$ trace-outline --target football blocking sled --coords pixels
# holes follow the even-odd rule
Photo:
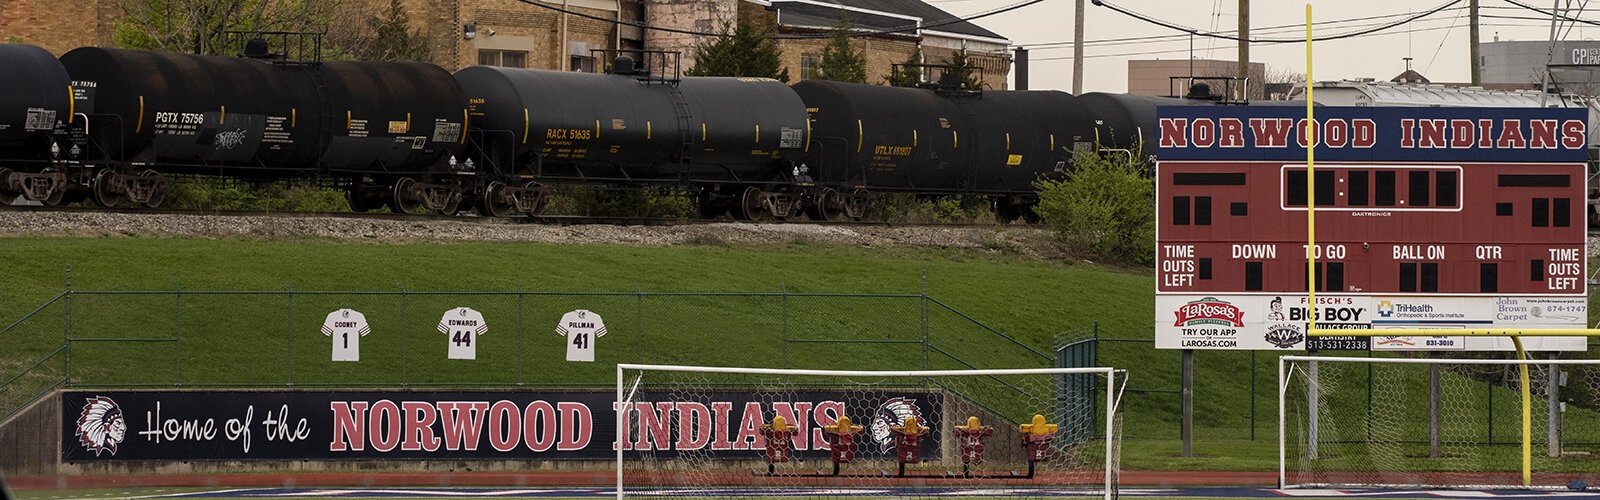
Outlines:
[[[1600,359],[1551,360],[1376,358],[1302,356],[1280,357],[1279,384],[1280,485],[1291,488],[1343,488],[1354,487],[1486,489],[1534,488],[1565,489],[1600,484],[1600,469],[1594,468],[1592,454],[1600,436]],[[1531,432],[1524,438],[1521,368],[1527,364],[1531,377]],[[1533,454],[1526,485],[1521,468],[1523,439],[1530,442]]]
[[[1038,369],[911,371],[837,371],[621,364],[617,372],[615,423],[618,437],[616,495],[691,494],[701,497],[806,497],[840,495],[844,490],[876,497],[914,497],[938,494],[978,493],[1013,497],[1115,494],[1120,450],[1120,397],[1126,373],[1109,367]]]

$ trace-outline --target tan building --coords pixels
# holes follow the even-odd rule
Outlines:
[[[479,64],[541,69],[593,70],[602,55],[591,49],[640,49],[644,42],[642,29],[632,26],[621,26],[612,21],[619,19],[636,23],[642,22],[642,3],[638,0],[533,0],[552,8],[530,5],[517,0],[404,0],[414,27],[435,42],[434,62],[451,70]],[[555,9],[566,10],[583,15],[568,14]]]
[[[0,0],[0,43],[26,43],[39,46],[59,56],[75,48],[86,46],[111,46],[115,19],[122,14],[117,0]]]
[[[1251,99],[1262,99],[1265,94],[1265,63],[1250,63],[1249,81],[1243,84],[1236,81],[1229,83],[1225,79],[1237,76],[1237,61],[1197,59],[1175,59],[1171,60],[1129,60],[1128,65],[1128,94],[1163,97],[1170,96],[1182,96],[1186,94],[1193,76],[1193,83],[1205,83],[1211,86],[1213,94],[1221,95],[1230,84],[1236,89],[1241,85],[1248,87]]]
[[[810,78],[832,31],[843,17],[858,33],[893,32],[854,37],[853,44],[865,55],[868,83],[883,84],[894,65],[905,62],[917,47],[921,47],[924,64],[944,64],[960,50],[966,49],[970,64],[982,68],[985,89],[1006,89],[1011,60],[1008,50],[1010,40],[968,21],[928,28],[904,29],[957,17],[921,0],[771,0],[769,9],[773,12],[778,34],[792,36],[818,36],[810,39],[785,39],[780,41],[785,65],[796,79]]]

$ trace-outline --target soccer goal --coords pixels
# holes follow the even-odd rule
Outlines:
[[[1120,399],[1126,372],[1105,368],[910,371],[834,371],[618,364],[615,423],[618,439],[616,497],[674,495],[739,498],[861,496],[902,498],[952,494],[1019,497],[1073,495],[1114,496],[1120,449]]]
[[[1370,358],[1287,356],[1280,358],[1279,383],[1280,484],[1285,487],[1412,487],[1473,489],[1586,487],[1600,482],[1600,410],[1600,360],[1427,359],[1408,357]],[[1530,369],[1531,412],[1524,414],[1520,370],[1525,363]],[[1531,447],[1531,470],[1525,483],[1523,471],[1523,446]],[[1523,439],[1524,417],[1532,431]]]

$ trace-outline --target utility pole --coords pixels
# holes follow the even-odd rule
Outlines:
[[[1082,86],[1084,57],[1083,48],[1084,41],[1085,11],[1085,0],[1076,0],[1075,13],[1074,33],[1072,94],[1079,95],[1084,91]]]
[[[1238,93],[1238,98],[1242,100],[1251,98],[1248,94],[1250,85],[1249,76],[1250,61],[1249,50],[1249,0],[1239,0],[1238,9],[1238,77],[1243,84]]]
[[[1479,0],[1470,0],[1469,5],[1470,28],[1469,32],[1470,44],[1470,84],[1473,86],[1482,86],[1480,60],[1481,60],[1480,51]]]

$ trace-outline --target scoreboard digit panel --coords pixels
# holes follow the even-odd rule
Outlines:
[[[1161,107],[1157,169],[1156,329],[1157,347],[1217,349],[1304,349],[1304,325],[1314,316],[1320,328],[1582,328],[1586,322],[1585,185],[1587,134],[1584,110],[1500,108],[1318,108],[1314,125],[1305,120],[1303,107]],[[1400,350],[1511,349],[1509,339],[1376,337],[1372,342],[1324,342],[1317,345]],[[1542,338],[1528,343],[1536,350],[1584,350],[1583,338]],[[1315,186],[1308,186],[1304,148],[1310,126],[1317,131]],[[1309,204],[1316,206],[1316,246],[1307,247],[1306,216]],[[1307,304],[1308,273],[1314,276],[1318,305]],[[1306,253],[1317,255],[1315,267],[1307,268]]]

